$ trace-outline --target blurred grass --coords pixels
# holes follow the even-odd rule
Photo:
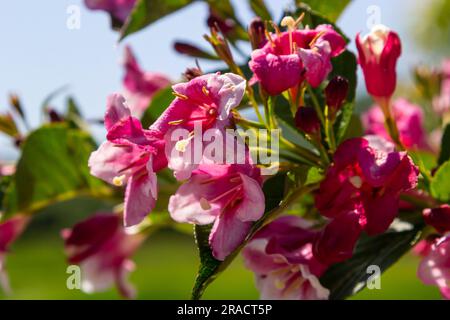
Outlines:
[[[86,216],[83,212],[90,212],[107,208],[110,204],[101,205],[97,202],[85,201],[74,206],[68,203],[62,207],[56,206],[39,215],[24,235],[15,243],[7,260],[7,266],[14,294],[6,298],[0,290],[0,299],[115,299],[119,298],[115,288],[103,293],[88,295],[78,290],[70,290],[66,288],[67,268],[63,251],[63,243],[59,236],[59,230],[72,225]],[[138,299],[189,299],[191,289],[197,269],[197,252],[192,237],[169,230],[162,230],[149,238],[136,254],[134,258],[137,268],[131,275],[130,280],[138,288]],[[419,258],[408,255],[384,274],[381,279],[381,290],[364,290],[351,299],[441,299],[436,287],[425,286],[416,278],[416,271]],[[253,274],[243,266],[242,259],[238,258],[206,291],[204,299],[258,299],[258,293],[254,286]]]

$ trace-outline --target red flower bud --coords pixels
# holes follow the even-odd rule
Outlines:
[[[236,26],[236,24],[234,20],[229,18],[223,18],[215,12],[212,10],[210,10],[208,20],[207,18],[207,23],[208,27],[212,28],[213,27],[218,27],[221,32],[225,35],[227,35],[232,32],[233,32]]]
[[[446,204],[439,207],[430,209],[430,208],[423,210],[423,215],[425,222],[429,225],[433,226],[438,232],[443,233],[450,231],[450,206]]]
[[[314,108],[310,107],[300,107],[297,111],[295,117],[295,123],[297,127],[305,133],[311,135],[315,135],[320,133],[320,121]]]
[[[325,90],[326,102],[329,108],[335,112],[339,110],[347,96],[349,88],[349,84],[348,80],[340,76],[336,76],[330,81]]]
[[[378,26],[372,30],[373,31],[362,39],[358,33],[356,39],[356,44],[359,55],[359,63],[362,67],[366,84],[367,90],[369,94],[375,97],[379,97],[390,98],[394,92],[396,85],[396,64],[398,59],[401,54],[401,43],[397,33],[390,31],[387,27],[381,26]]]
[[[258,17],[255,17],[251,22],[248,28],[248,32],[250,41],[252,45],[252,49],[255,50],[260,48],[264,46],[264,45],[267,41],[265,34],[265,25],[263,21]]]

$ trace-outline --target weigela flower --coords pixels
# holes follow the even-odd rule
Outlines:
[[[450,206],[447,204],[445,204],[435,208],[428,208],[423,211],[423,215],[425,222],[429,225],[433,226],[438,232],[443,233],[450,231]]]
[[[378,25],[373,28],[371,32],[362,39],[359,33],[356,38],[356,44],[359,55],[359,63],[362,68],[367,89],[370,95],[380,98],[389,98],[393,95],[396,85],[396,64],[398,59],[401,54],[401,43],[397,34],[386,27],[382,25]]]
[[[413,148],[418,149],[429,149],[426,139],[426,135],[423,125],[423,112],[421,107],[411,103],[405,99],[399,97],[392,105],[391,111],[398,128],[400,136],[400,140],[405,147],[409,149]],[[366,134],[373,135],[378,135],[387,140],[391,140],[390,136],[385,127],[385,118],[382,110],[378,105],[374,105],[366,112],[362,116],[362,121]]]
[[[226,126],[230,124],[231,109],[239,105],[245,92],[246,82],[242,77],[231,73],[221,74],[217,73],[199,76],[188,82],[184,83],[180,83],[173,86],[174,93],[176,97],[170,105],[159,118],[151,127],[151,128],[164,134],[164,138],[166,142],[166,151],[169,163],[168,165],[174,172],[176,179],[183,180],[189,178],[192,171],[196,168],[197,164],[193,163],[191,155],[185,157],[189,149],[190,151],[198,150],[193,145],[197,138],[202,144],[200,147],[200,154],[203,150],[203,137],[196,137],[196,132],[193,130],[197,127],[200,131],[204,132],[209,129],[223,130]],[[174,141],[174,132],[178,129],[189,131],[189,136],[182,140]]]
[[[433,103],[434,111],[440,115],[446,116],[446,115],[450,114],[450,59],[448,59],[443,62],[442,71],[441,70],[442,75],[442,79],[440,92],[439,96],[438,96],[433,99]]]
[[[418,276],[425,284],[438,286],[442,295],[446,299],[450,299],[450,236],[449,235],[436,239],[428,253],[421,262],[418,269]]]
[[[127,227],[140,223],[154,207],[157,196],[157,181],[156,172],[167,166],[164,148],[164,142],[162,134],[156,131],[143,129],[139,120],[131,116],[130,109],[125,105],[125,100],[120,94],[113,94],[108,98],[107,109],[105,116],[105,126],[107,130],[107,141],[102,143],[98,150],[92,153],[89,160],[91,174],[111,184],[118,186],[126,185],[124,211],[124,222]]]
[[[311,230],[308,222],[296,216],[286,216],[277,219],[258,232],[246,246],[243,251],[246,266],[255,273],[257,287],[260,292],[261,299],[312,300],[327,299],[330,291],[321,285],[318,278],[326,271],[327,266],[321,263],[313,256],[312,249],[317,232]]]
[[[293,29],[289,31],[270,36],[267,43],[260,49],[253,51],[249,65],[254,74],[253,82],[256,81],[260,82],[263,88],[271,95],[277,95],[288,89],[298,87],[305,79],[314,87],[318,86],[326,77],[331,70],[330,58],[335,57],[342,53],[345,49],[346,44],[344,39],[329,25],[320,25],[312,30],[307,29],[301,30]]]
[[[107,12],[114,18],[121,22],[124,22],[133,9],[136,0],[85,0],[85,4],[89,9],[94,10],[102,10]]]
[[[125,47],[125,62],[124,60],[125,74],[123,81],[123,83],[125,90],[124,94],[127,100],[133,115],[140,117],[148,107],[154,94],[170,85],[170,80],[163,74],[152,72],[144,72],[140,67],[130,47]]]
[[[168,210],[175,221],[204,225],[214,223],[210,234],[209,241],[214,257],[222,261],[242,243],[249,231],[253,221],[257,220],[263,215],[265,207],[265,198],[261,187],[262,183],[262,178],[260,174],[260,169],[250,164],[233,164],[229,165],[203,164],[193,171],[190,179],[178,189],[175,195],[170,198]]]
[[[326,88],[324,92],[326,99],[326,103],[332,115],[335,115],[338,110],[342,107],[343,103],[347,96],[349,89],[349,84],[348,80],[341,76],[337,76],[331,79]]]
[[[295,123],[297,127],[305,133],[311,135],[320,135],[320,130],[321,126],[320,121],[314,108],[306,106],[304,107],[299,107],[296,113],[295,118]]]
[[[412,189],[417,185],[418,171],[409,156],[404,152],[395,152],[392,144],[386,141],[384,145],[380,138],[376,139],[370,138],[371,142],[363,138],[354,138],[345,141],[338,148],[334,156],[334,162],[329,168],[317,194],[315,198],[316,207],[322,215],[332,219],[329,225],[322,231],[321,240],[315,248],[316,256],[324,262],[329,263],[340,261],[350,256],[360,232],[364,229],[370,236],[385,232],[397,215],[399,203],[399,197],[401,193]]]
[[[118,215],[106,213],[100,213],[77,224],[71,229],[66,229],[62,231],[62,235],[65,241],[65,248],[68,258],[68,263],[78,265],[81,269],[81,287],[84,292],[90,293],[102,291],[106,290],[116,284],[121,295],[128,298],[132,298],[136,295],[134,289],[127,281],[128,273],[134,269],[134,264],[129,258],[144,240],[144,236],[140,234],[127,234],[122,226]]]
[[[28,223],[29,219],[27,216],[17,215],[1,223],[0,224],[0,285],[5,293],[9,295],[10,291],[9,281],[6,272],[5,260],[10,247],[15,240],[20,236]]]

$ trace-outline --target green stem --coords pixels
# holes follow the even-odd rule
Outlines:
[[[314,107],[321,123],[324,128],[325,128],[325,121],[322,109],[321,110],[320,104],[315,94],[310,86],[308,84],[307,88],[310,95],[311,99],[313,103],[313,107]]]

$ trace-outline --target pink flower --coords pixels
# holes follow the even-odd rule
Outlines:
[[[418,175],[418,170],[405,152],[395,152],[392,144],[388,142],[384,145],[378,140],[370,138],[370,142],[363,138],[353,138],[342,143],[338,148],[334,156],[334,162],[329,168],[325,178],[320,185],[320,189],[315,198],[316,207],[325,216],[332,219],[330,223],[322,232],[315,250],[316,257],[327,263],[332,263],[344,260],[350,256],[360,232],[364,229],[370,236],[386,231],[389,226],[397,215],[399,203],[399,197],[401,193],[412,189],[417,185]]]
[[[263,215],[265,207],[265,199],[261,188],[262,182],[259,168],[249,164],[227,165],[203,164],[193,171],[190,179],[178,189],[175,195],[170,198],[168,209],[173,219],[179,222],[203,225],[214,223],[210,235],[209,242],[215,258],[223,260],[242,243],[249,231],[253,221],[257,220]]]
[[[258,232],[243,250],[243,254],[246,266],[254,272],[256,277],[256,284],[262,299],[312,300],[327,299],[330,291],[321,285],[318,278],[326,271],[327,267],[316,260],[312,253],[313,242],[317,232],[310,230],[310,224],[299,217],[293,216],[286,216],[277,219]]]
[[[135,295],[135,290],[126,280],[128,273],[134,270],[134,264],[129,258],[141,244],[145,237],[139,234],[127,234],[121,225],[119,216],[107,213],[99,213],[77,224],[71,229],[64,229],[61,234],[65,241],[65,248],[68,258],[68,263],[78,265],[81,269],[81,286],[83,291],[89,293],[97,292],[106,290],[115,283],[121,295],[127,298],[133,298]]]
[[[447,235],[436,240],[432,246],[430,251],[421,262],[418,269],[418,276],[425,284],[438,286],[442,295],[446,299],[450,299],[450,236]]]
[[[407,148],[411,148],[428,149],[425,131],[423,127],[423,113],[421,107],[418,106],[407,101],[406,99],[400,98],[395,101],[392,105],[392,115],[397,125],[400,135],[400,139],[403,145]],[[367,134],[379,135],[380,136],[387,140],[391,140],[390,136],[385,127],[385,118],[382,110],[379,105],[375,105],[362,115],[362,121]]]
[[[6,294],[9,294],[11,291],[8,278],[6,272],[5,262],[6,256],[12,243],[21,235],[29,221],[29,218],[26,216],[17,215],[1,223],[0,224],[0,285],[3,289]]]
[[[85,0],[85,4],[89,9],[94,10],[102,10],[107,12],[114,18],[120,21],[120,22],[124,22],[133,9],[136,0]]]
[[[10,176],[14,174],[16,170],[16,166],[12,164],[1,164],[0,162],[0,177],[5,176]]]
[[[386,27],[381,25],[376,25],[368,35],[361,39],[359,33],[356,38],[356,44],[359,55],[359,62],[362,68],[364,74],[367,90],[369,94],[375,97],[379,97],[390,98],[394,92],[396,85],[396,64],[398,59],[401,54],[401,43],[397,34]]]
[[[176,178],[180,180],[187,179],[198,164],[193,161],[189,151],[193,152],[199,148],[201,153],[203,149],[203,140],[199,133],[193,129],[198,128],[202,133],[208,129],[216,129],[222,131],[229,123],[231,109],[239,105],[244,94],[247,82],[241,77],[232,73],[222,74],[217,73],[199,76],[186,83],[180,83],[172,86],[176,97],[167,109],[150,128],[163,133],[166,144],[166,153],[169,161],[168,165],[174,172]],[[183,132],[187,135],[181,140],[174,139],[179,132]],[[201,146],[193,146],[198,139]]]
[[[162,134],[156,131],[143,129],[139,120],[131,116],[130,109],[125,105],[125,100],[120,94],[114,94],[108,97],[107,110],[105,116],[105,126],[107,130],[107,141],[101,144],[98,150],[92,153],[89,162],[91,174],[109,183],[119,186],[126,184],[124,216],[124,222],[127,227],[140,223],[154,207],[157,196],[157,181],[156,172],[167,166],[167,162],[164,151],[164,142],[162,138]]]
[[[124,64],[125,68],[125,75],[123,80],[123,84],[126,90],[125,95],[130,106],[131,111],[133,115],[140,117],[148,107],[154,94],[170,85],[170,80],[164,75],[157,73],[143,71],[138,64],[136,59],[130,47],[128,45],[125,49],[125,60]]]
[[[423,211],[423,215],[425,222],[429,225],[433,226],[438,232],[443,233],[450,231],[450,207],[447,203],[436,208],[428,208]]]
[[[448,60],[444,60],[442,68],[442,79],[441,86],[440,95],[433,99],[433,105],[435,112],[440,115],[444,115],[450,113],[450,59],[446,59]]]
[[[253,51],[249,67],[254,73],[254,81],[259,81],[265,90],[271,95],[277,95],[291,88],[296,88],[306,79],[314,87],[318,86],[327,76],[331,69],[330,58],[335,57],[342,53],[345,49],[346,44],[344,39],[329,25],[319,25],[313,30],[294,30],[280,33],[279,35],[273,35],[270,40],[260,49]]]

